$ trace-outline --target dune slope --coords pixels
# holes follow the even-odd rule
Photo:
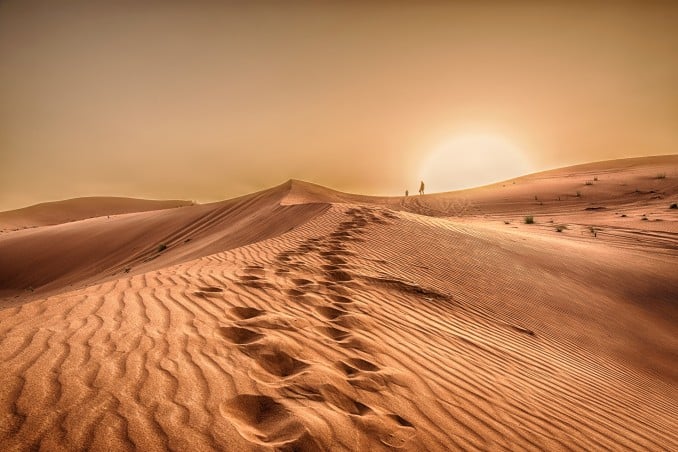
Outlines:
[[[111,277],[75,290],[64,287],[47,297],[27,298],[0,311],[0,443],[3,449],[216,450],[561,450],[675,450],[678,446],[678,390],[677,355],[678,241],[672,231],[678,218],[675,211],[659,209],[658,199],[639,199],[619,185],[617,195],[606,194],[630,214],[622,219],[615,209],[587,212],[580,203],[537,216],[537,225],[517,224],[532,200],[517,201],[492,215],[489,201],[463,215],[450,210],[434,217],[413,211],[433,205],[441,210],[453,196],[472,197],[473,193],[430,195],[415,199],[355,198],[299,182],[294,182],[228,205],[229,221],[217,222],[217,230],[238,219],[252,233],[239,244],[214,241],[216,232],[206,233],[203,244],[183,253],[178,248],[145,264],[154,266]],[[605,167],[618,179],[646,178],[608,162]],[[634,219],[630,212],[657,208],[662,222]],[[256,230],[265,217],[244,220],[262,210],[278,225]],[[547,215],[568,221],[571,228],[556,233]],[[676,194],[671,179],[647,183],[665,183],[663,203]],[[613,219],[637,234],[632,241],[618,234]],[[528,189],[550,190],[541,179]],[[586,224],[597,224],[601,232],[587,233]]]
[[[18,231],[0,236],[0,297],[4,295],[6,305],[71,288],[93,283],[131,272],[136,273],[162,267],[257,241],[285,232],[326,208],[323,204],[281,206],[280,202],[289,190],[289,183],[272,189],[224,202],[157,211],[133,213],[108,217],[104,216],[80,221]]]
[[[170,200],[159,201],[114,197],[86,197],[54,202],[43,203],[15,210],[0,212],[0,232],[33,227],[58,224],[96,217],[163,209],[189,206],[194,204],[190,201]]]

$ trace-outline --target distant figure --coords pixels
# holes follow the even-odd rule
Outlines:
[[[421,181],[419,190],[419,194],[421,195],[425,194],[424,193],[425,186],[423,181]]]
[[[405,194],[406,197],[409,196],[409,191],[407,190],[406,189]]]

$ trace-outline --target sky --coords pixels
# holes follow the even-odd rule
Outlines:
[[[567,1],[559,2],[444,2],[440,1],[256,2],[0,1],[0,211],[46,201],[93,195],[208,201],[224,199],[273,186],[295,177],[344,191],[395,196],[417,192],[420,178],[426,180],[428,192],[475,186],[535,171],[584,162],[635,156],[678,153],[678,2]]]

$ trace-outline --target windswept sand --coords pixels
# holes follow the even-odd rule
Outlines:
[[[168,200],[159,201],[116,197],[87,197],[39,204],[20,209],[0,213],[0,232],[71,222],[93,217],[107,216],[125,213],[146,211],[193,205],[192,201]]]
[[[295,181],[245,197],[213,204],[131,213],[0,233],[0,384],[0,450],[271,450],[507,450],[678,450],[678,210],[668,207],[678,200],[678,155],[597,163],[551,171],[472,190],[404,198],[381,198],[350,195]],[[533,215],[536,225],[523,224],[525,215]]]

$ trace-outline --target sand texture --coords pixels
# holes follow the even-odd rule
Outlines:
[[[612,161],[564,168],[462,192],[391,198],[351,195],[296,181],[237,199],[204,205],[120,207],[95,217],[42,225],[38,208],[11,215],[13,227],[0,234],[0,450],[18,450],[244,450],[678,450],[678,209],[669,209],[678,199],[678,156]],[[536,224],[523,222],[531,214]]]

